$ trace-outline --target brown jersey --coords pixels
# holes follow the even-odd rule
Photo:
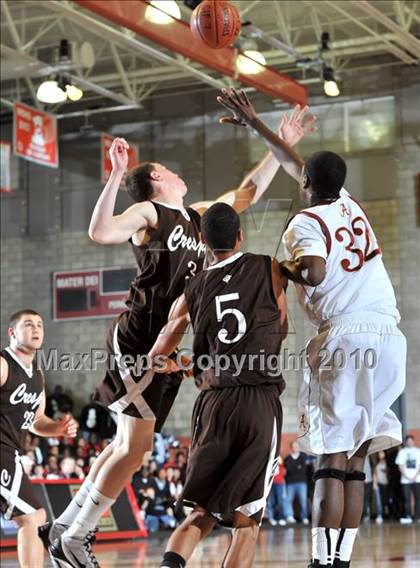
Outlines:
[[[27,370],[10,348],[5,348],[0,354],[8,362],[8,376],[6,382],[0,389],[0,427],[1,443],[20,451],[22,450],[27,431],[31,428],[38,408],[41,402],[44,389],[44,378],[42,372],[36,369],[34,362]]]
[[[279,310],[272,286],[271,258],[267,256],[238,253],[223,261],[211,266],[189,281],[184,291],[194,332],[194,374],[198,388],[203,390],[208,389],[247,385],[255,386],[275,384],[283,391],[284,384],[279,367],[279,357],[282,339]]]
[[[205,246],[200,241],[200,215],[191,208],[183,209],[157,203],[152,201],[158,216],[157,229],[149,228],[146,234],[146,243],[139,246],[130,241],[138,268],[138,274],[130,286],[127,306],[132,313],[147,320],[148,331],[158,333],[166,322],[172,304],[183,292],[186,280],[202,270],[205,256]]]

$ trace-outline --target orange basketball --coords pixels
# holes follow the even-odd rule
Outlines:
[[[225,47],[231,44],[239,34],[241,26],[239,13],[234,6],[223,0],[204,0],[195,9],[192,15],[190,25],[193,36],[202,41],[210,47],[218,49]]]

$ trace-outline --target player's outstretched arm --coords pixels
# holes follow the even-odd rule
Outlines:
[[[153,346],[148,354],[149,360],[156,372],[165,373],[180,370],[173,360],[166,360],[176,349],[182,340],[184,334],[190,320],[187,303],[186,302],[185,295],[181,295],[173,304],[166,324],[159,334]]]
[[[37,410],[34,421],[30,430],[34,434],[45,437],[74,437],[77,435],[78,425],[76,420],[69,413],[59,420],[55,421],[45,415],[45,409],[46,403],[45,392],[44,390],[42,397],[41,403]]]
[[[116,138],[111,145],[110,154],[112,165],[111,175],[100,196],[94,208],[89,228],[89,235],[92,240],[101,244],[118,244],[127,241],[133,234],[157,223],[157,215],[154,207],[148,202],[136,203],[120,215],[114,215],[114,211],[117,194],[128,165],[128,144],[123,138]]]
[[[298,106],[294,110],[289,119],[283,114],[279,130],[279,135],[272,131],[259,119],[253,106],[245,92],[232,89],[224,89],[218,99],[220,103],[231,112],[232,116],[220,118],[220,122],[252,127],[267,143],[274,155],[287,172],[296,179],[300,179],[302,168],[305,161],[292,148],[305,134],[315,130],[315,118],[311,114],[305,118],[308,107],[302,109]]]

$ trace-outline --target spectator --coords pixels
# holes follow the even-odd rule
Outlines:
[[[364,522],[370,522],[372,515],[372,507],[373,485],[372,469],[369,457],[365,460],[364,471],[365,475],[364,488],[364,501],[363,518]]]
[[[145,520],[147,529],[151,533],[158,531],[161,525],[165,528],[174,528],[176,524],[176,521],[171,510],[169,509],[165,509],[164,505],[158,504],[156,499],[155,490],[153,487],[148,487],[145,492],[145,498],[142,505],[142,509],[145,513]]]
[[[183,484],[181,480],[181,470],[178,468],[168,468],[168,477],[170,493],[173,500],[176,501],[180,498],[183,490]],[[171,469],[171,474],[170,472]]]
[[[295,498],[297,495],[300,505],[300,515],[302,524],[309,525],[307,503],[307,479],[306,468],[307,456],[303,453],[299,451],[298,443],[295,441],[290,444],[291,452],[286,458],[284,464],[286,468],[286,482],[287,490],[286,513],[286,521],[289,523],[296,523],[293,507]]]
[[[373,480],[376,500],[377,508],[376,524],[382,524],[384,516],[389,517],[389,493],[388,470],[386,459],[386,455],[384,451],[378,453],[378,461],[374,469]]]
[[[151,483],[147,466],[142,466],[139,471],[135,473],[132,479],[132,484],[137,500],[139,507],[142,508],[143,503],[146,497],[146,491],[151,485]]]
[[[37,464],[33,466],[31,475],[30,476],[31,479],[44,479],[44,469],[43,465]]]
[[[59,479],[60,477],[60,473],[58,465],[58,460],[56,456],[54,455],[50,455],[47,462],[46,475],[46,479]]]
[[[109,411],[103,406],[95,402],[91,402],[83,407],[81,413],[79,422],[82,435],[85,440],[89,440],[89,436],[93,433],[104,439],[114,437],[116,430],[116,425]]]
[[[415,441],[413,436],[409,435],[405,439],[405,446],[399,452],[396,459],[396,463],[399,467],[401,474],[401,483],[404,499],[404,516],[399,520],[403,524],[411,524],[413,521],[411,507],[411,495],[413,495],[414,501],[414,521],[420,521],[420,449],[415,446]]]
[[[186,454],[182,451],[178,451],[176,455],[176,467],[180,470],[181,474],[181,481],[184,485],[185,483],[186,474],[187,462],[187,458]]]
[[[76,460],[72,457],[64,457],[60,464],[60,474],[63,479],[79,479],[84,480],[85,476],[82,469],[76,465]]]
[[[286,526],[285,514],[287,498],[287,494],[285,481],[286,469],[281,456],[279,456],[279,460],[276,473],[275,473],[271,490],[268,500],[267,511],[269,522],[272,526],[278,525],[282,526]],[[275,511],[277,507],[279,511]]]
[[[68,413],[72,413],[74,404],[72,399],[69,395],[64,393],[61,385],[56,385],[54,388],[53,393],[46,398],[46,409],[45,414],[49,417],[55,420],[61,417],[62,414]]]

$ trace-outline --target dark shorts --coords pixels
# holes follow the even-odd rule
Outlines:
[[[181,500],[186,505],[197,505],[203,508],[223,525],[232,526],[233,518],[236,511],[261,523],[279,457],[282,420],[282,409],[280,401],[280,389],[275,386],[262,386],[256,387],[243,386],[205,391],[200,394],[195,404],[192,421],[192,442],[187,469],[187,477]]]
[[[160,431],[170,411],[178,392],[182,379],[182,373],[167,375],[140,370],[142,362],[146,363],[146,356],[153,345],[157,336],[165,322],[153,329],[147,329],[141,318],[130,312],[126,311],[116,318],[109,329],[106,340],[106,347],[108,354],[108,362],[106,374],[102,382],[96,388],[93,399],[105,405],[112,411],[129,415],[136,418],[156,421],[155,431]]]
[[[37,510],[42,508],[36,496],[32,485],[28,477],[23,470],[19,452],[15,449],[3,444],[1,446],[1,452],[0,495],[1,493],[0,508],[1,512],[6,519],[10,519],[17,516],[33,513]]]

